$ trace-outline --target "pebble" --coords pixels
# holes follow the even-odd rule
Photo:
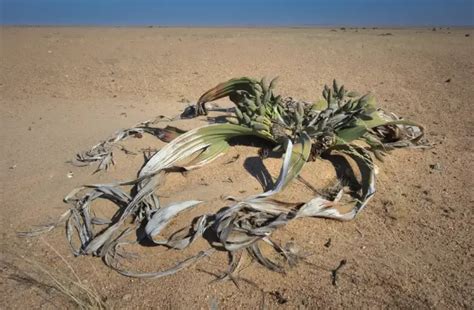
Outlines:
[[[123,294],[122,300],[127,301],[131,300],[132,296],[132,294],[125,294],[124,296]]]
[[[432,170],[441,171],[442,169],[440,163],[434,163],[436,164],[431,164],[430,167]]]

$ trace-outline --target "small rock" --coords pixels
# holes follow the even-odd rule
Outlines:
[[[445,83],[450,83],[451,82],[451,78],[447,78],[449,79],[445,80]]]
[[[436,164],[431,164],[430,167],[432,170],[441,171],[442,169],[440,163],[434,163]]]
[[[465,34],[465,37],[470,37],[470,34]]]
[[[67,178],[72,178],[74,176],[73,172],[69,171],[67,174]]]
[[[123,294],[122,300],[127,301],[131,300],[132,296],[132,294],[125,294],[124,296]]]
[[[16,168],[18,166],[15,164],[11,166],[10,165],[9,169],[12,170]]]
[[[276,300],[278,304],[284,304],[288,302],[288,300],[287,298],[283,296],[283,294],[278,291],[275,291],[270,293]]]

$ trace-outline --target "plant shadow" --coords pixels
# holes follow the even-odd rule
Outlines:
[[[244,167],[247,171],[251,175],[260,183],[264,192],[271,190],[274,186],[274,182],[272,177],[268,170],[264,164],[262,158],[257,156],[249,157],[245,159],[244,163]]]
[[[354,169],[349,162],[346,156],[339,154],[335,154],[329,153],[327,154],[323,154],[322,158],[329,161],[332,164],[335,171],[337,180],[341,183],[342,186],[348,186],[352,192],[358,191],[360,188],[360,184],[356,176]]]

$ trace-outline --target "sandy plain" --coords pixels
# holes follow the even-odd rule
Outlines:
[[[357,29],[269,28],[265,29],[225,28],[112,28],[2,27],[0,31],[0,124],[1,128],[0,185],[0,293],[3,309],[75,307],[70,298],[58,291],[51,278],[40,270],[40,266],[63,280],[74,278],[61,256],[72,266],[84,285],[94,289],[110,308],[161,308],[165,309],[222,308],[309,308],[375,308],[448,309],[473,308],[473,147],[474,49],[472,29]],[[219,253],[175,275],[157,280],[141,280],[124,277],[109,269],[98,258],[73,256],[64,237],[64,229],[58,229],[40,238],[28,239],[18,238],[15,233],[55,218],[67,208],[62,199],[70,190],[83,184],[131,179],[143,161],[142,157],[117,154],[117,165],[108,172],[91,175],[95,167],[77,168],[67,163],[77,151],[86,149],[120,128],[125,128],[159,114],[176,115],[203,92],[219,82],[238,76],[271,77],[280,75],[279,94],[316,101],[324,84],[336,78],[350,89],[374,93],[380,107],[424,124],[432,150],[397,150],[383,163],[379,163],[378,192],[367,208],[352,222],[306,219],[293,222],[275,235],[282,241],[292,240],[310,254],[307,261],[291,269],[284,275],[271,272],[257,264],[247,264],[238,275],[257,285],[241,281],[239,289],[231,282],[211,282],[226,266],[226,254]],[[222,206],[221,194],[235,195],[260,191],[259,183],[243,167],[249,163],[244,158],[255,156],[256,149],[237,147],[219,160],[186,176],[172,176],[163,190],[172,199],[203,198],[209,201],[209,211]],[[184,254],[143,247],[135,248],[141,258],[134,267],[148,271],[171,265],[176,259],[206,247],[204,240]],[[305,177],[316,182],[332,169],[322,161],[303,173]],[[152,137],[126,142],[130,148],[159,148],[162,144]],[[300,183],[289,189],[288,199],[299,200],[309,194]],[[340,270],[336,287],[332,285],[331,272],[344,258],[348,263]],[[269,169],[275,177],[280,163],[268,160]],[[237,153],[243,155],[232,166],[222,164]],[[202,123],[197,121],[175,123],[187,129]],[[173,225],[185,224],[194,214]],[[225,182],[230,176],[234,183]]]

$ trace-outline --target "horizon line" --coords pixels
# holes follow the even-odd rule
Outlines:
[[[105,28],[110,27],[119,28],[124,27],[135,28],[326,28],[371,29],[389,28],[393,29],[416,28],[474,28],[474,24],[468,25],[432,24],[413,24],[409,25],[389,24],[382,25],[372,24],[359,25],[349,24],[279,24],[248,24],[244,25],[240,24],[223,24],[219,25],[211,24],[207,25],[203,24],[198,25],[194,24],[175,24],[171,25],[157,24],[79,24],[29,24],[23,23],[19,24],[11,23],[0,23],[0,27],[90,27]]]

